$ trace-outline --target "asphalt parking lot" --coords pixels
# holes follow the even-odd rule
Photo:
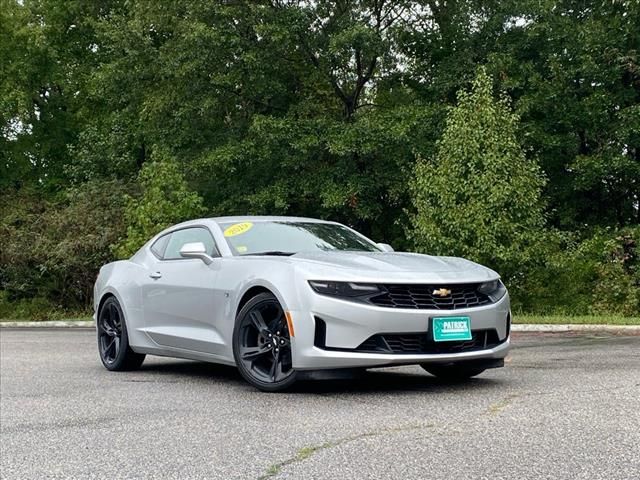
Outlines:
[[[233,368],[178,360],[148,357],[140,372],[109,373],[99,364],[93,331],[74,329],[0,330],[0,335],[0,477],[4,479],[51,478],[112,478],[333,479],[339,478],[396,479],[636,479],[640,478],[640,336],[584,335],[518,335],[506,368],[491,371],[463,385],[441,383],[415,366],[373,371],[355,380],[306,383],[288,394],[262,394],[244,383]]]

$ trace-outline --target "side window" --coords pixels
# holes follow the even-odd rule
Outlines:
[[[201,242],[205,245],[208,254],[212,256],[217,256],[219,255],[212,236],[206,228],[200,227],[195,227],[175,231],[168,236],[169,238],[168,243],[164,252],[163,259],[167,260],[178,259],[183,259],[180,255],[180,250],[186,243]]]
[[[168,242],[171,235],[164,235],[158,239],[152,244],[151,249],[154,254],[159,258],[163,257]]]

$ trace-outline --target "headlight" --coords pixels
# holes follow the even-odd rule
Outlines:
[[[486,282],[480,285],[477,290],[478,292],[488,296],[493,302],[496,302],[506,294],[506,288],[501,280],[497,279],[489,282]]]
[[[367,284],[347,282],[321,281],[309,281],[309,284],[313,290],[320,294],[344,297],[355,297],[371,295],[380,291],[380,289],[375,285],[371,284]]]

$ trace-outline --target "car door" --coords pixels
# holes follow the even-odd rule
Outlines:
[[[208,265],[200,259],[186,258],[181,257],[179,251],[185,243],[202,242],[207,249],[207,253],[215,259],[219,254],[212,235],[207,227],[190,227],[174,231],[158,239],[151,247],[154,256],[149,266],[148,277],[143,288],[143,304],[145,331],[159,345],[186,350],[216,354],[222,353],[224,346],[219,326],[224,301],[222,292],[215,289],[220,272],[220,261],[215,261]]]

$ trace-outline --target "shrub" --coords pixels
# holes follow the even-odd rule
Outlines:
[[[638,242],[640,238],[640,227],[619,229],[600,229],[584,234],[582,239],[573,234],[550,233],[545,237],[544,250],[539,256],[540,262],[518,277],[509,285],[515,310],[545,314],[618,314],[631,316],[640,314],[640,261],[638,253]]]
[[[13,200],[10,204],[0,199],[5,207],[0,210],[0,235],[4,241],[0,253],[0,285],[8,302],[15,302],[22,299],[38,299],[60,308],[86,308],[90,305],[93,286],[99,267],[113,259],[112,246],[124,233],[123,212],[124,203],[123,199],[128,186],[112,181],[88,182],[78,188],[66,190],[54,201],[43,201],[36,193],[23,191],[7,193]]]
[[[604,241],[602,252],[602,261],[595,270],[597,278],[593,294],[592,312],[597,313],[617,313],[625,315],[640,315],[640,227],[623,229],[615,233]]]

